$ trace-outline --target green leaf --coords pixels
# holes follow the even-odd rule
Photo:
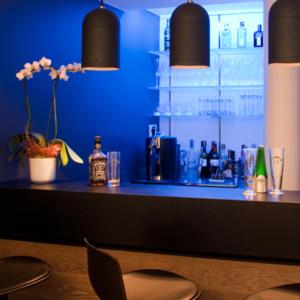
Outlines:
[[[63,166],[66,166],[67,165],[69,160],[67,152],[65,143],[62,143],[60,152],[60,156],[62,163]]]
[[[82,164],[85,162],[65,143],[67,150],[72,160],[77,163]]]
[[[23,134],[19,134],[14,136],[10,139],[8,146],[10,152],[13,153],[11,152],[16,152],[21,146],[24,141],[24,136]]]
[[[46,146],[46,142],[45,138],[42,134],[36,133],[32,133],[32,137],[33,136],[38,140],[39,146],[40,144],[43,148],[44,147]]]
[[[68,152],[68,153],[73,161],[80,164],[83,164],[84,162],[79,155],[76,154],[63,140],[59,139],[55,139],[49,142],[51,143],[55,143],[60,142],[58,143],[64,144]]]

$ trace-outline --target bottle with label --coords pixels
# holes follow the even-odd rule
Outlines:
[[[265,146],[261,145],[258,148],[257,154],[256,165],[254,175],[254,180],[255,192],[260,193],[267,193],[267,172],[265,158],[265,152],[264,147]]]
[[[262,25],[260,24],[258,25],[258,29],[254,34],[254,47],[263,47],[263,36]]]
[[[244,149],[248,147],[246,145],[242,145],[241,148],[241,152],[240,156],[238,160],[238,178],[243,180],[244,178],[245,173],[244,171],[245,157],[244,153]]]
[[[198,166],[198,177],[202,179],[207,179],[210,177],[210,173],[207,160],[208,155],[206,149],[207,143],[204,139],[202,142],[201,140],[201,145],[199,161]]]
[[[197,169],[197,154],[194,148],[194,141],[192,138],[190,141],[190,147],[187,153],[186,177],[187,181],[188,182],[192,183],[193,182],[197,182],[198,180]]]
[[[211,145],[211,149],[208,155],[208,164],[210,172],[211,178],[215,178],[214,179],[218,177],[219,161],[219,157],[217,143],[214,141],[212,141]]]
[[[101,137],[99,136],[95,136],[94,149],[93,153],[89,156],[89,181],[90,185],[97,186],[102,186],[106,184],[107,178],[106,173],[107,163],[107,159],[106,155],[102,152],[101,145]]]
[[[221,177],[223,177],[223,172],[225,169],[226,163],[227,165],[228,157],[226,151],[226,146],[225,144],[221,144],[220,159],[220,166],[219,171],[221,172],[219,172]]]
[[[225,25],[224,23],[224,28],[222,32],[221,31],[220,40],[220,48],[231,48],[232,46],[232,34],[230,30],[229,25],[227,22]]]
[[[245,24],[244,22],[240,22],[240,26],[238,30],[237,31],[237,47],[239,48],[243,48],[247,47],[247,29],[245,28]]]
[[[170,21],[171,20],[167,19],[166,28],[165,26],[164,35],[164,50],[166,51],[170,50]]]
[[[235,151],[231,150],[228,150],[228,159],[225,165],[223,173],[225,178],[229,179],[233,179],[234,178],[236,174],[235,161]]]

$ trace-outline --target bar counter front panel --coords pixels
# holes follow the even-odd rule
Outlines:
[[[223,255],[262,258],[294,260],[300,260],[300,192],[287,192],[278,199],[266,194],[257,195],[252,201],[243,197],[241,188],[214,188],[135,184],[127,184],[117,188],[99,187],[90,187],[84,182],[59,182],[54,184],[36,185],[23,181],[0,183],[1,198],[0,223],[0,233],[2,238],[10,238],[60,243],[81,243],[84,236],[103,247],[120,247],[173,252],[178,253]]]

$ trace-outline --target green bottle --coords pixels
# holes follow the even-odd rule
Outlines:
[[[255,187],[255,191],[258,193],[267,193],[267,171],[265,159],[265,155],[264,146],[262,145],[261,144],[258,148],[257,155],[255,171],[254,176]]]

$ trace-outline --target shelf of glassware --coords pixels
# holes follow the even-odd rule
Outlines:
[[[155,86],[149,88],[153,90],[165,90],[169,91],[184,90],[228,90],[263,89],[263,75],[264,55],[263,48],[240,48],[238,49],[215,49],[211,50],[211,59],[210,68],[198,69],[173,69],[169,67],[169,52],[151,51],[149,52],[158,56],[156,60],[156,81]]]
[[[244,48],[225,48],[211,49],[210,51],[211,55],[222,55],[239,54],[243,54],[247,55],[252,54],[258,55],[256,54],[263,54],[264,50],[263,51],[263,47],[248,47]],[[150,50],[149,53],[157,56],[164,56],[169,57],[169,51],[162,51]]]
[[[212,91],[225,90],[262,90],[264,86],[261,84],[257,85],[228,85],[202,86],[198,85],[192,86],[154,86],[148,88],[151,90],[170,91],[189,90],[208,90]]]
[[[234,97],[231,98],[227,97],[222,98],[214,97],[200,97],[197,101],[193,101],[186,105],[181,105],[177,101],[175,104],[169,103],[161,103],[156,109],[153,116],[158,117],[170,118],[183,117],[214,117],[212,118],[225,117],[259,117],[264,115],[264,103],[262,95],[258,93],[241,94],[238,98]]]

